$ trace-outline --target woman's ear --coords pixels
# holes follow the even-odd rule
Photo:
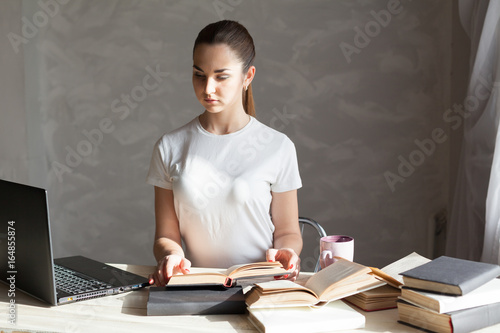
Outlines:
[[[251,83],[255,75],[256,70],[255,66],[251,66],[247,72],[244,79],[244,87],[248,87]]]

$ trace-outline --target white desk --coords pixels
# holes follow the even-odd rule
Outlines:
[[[46,304],[20,292],[16,292],[17,316],[16,326],[8,323],[8,289],[6,285],[0,283],[0,327],[5,332],[86,332],[159,332],[163,333],[180,332],[257,332],[253,325],[248,321],[246,315],[177,316],[146,316],[146,308],[148,293],[147,288],[137,291],[64,305],[51,307]],[[359,310],[366,318],[366,329],[348,331],[356,332],[423,332],[397,323],[397,310],[392,309],[375,312],[364,312]],[[120,265],[115,263],[115,266],[146,277],[153,270],[153,266]],[[500,332],[500,324],[477,332]],[[301,272],[301,279],[305,279],[309,274]],[[192,272],[196,272],[197,268],[191,268]]]

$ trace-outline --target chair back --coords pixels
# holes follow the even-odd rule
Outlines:
[[[319,252],[319,238],[327,236],[327,235],[323,227],[317,222],[312,219],[305,217],[299,217],[299,224],[304,243],[304,247],[307,247],[309,251],[313,251],[313,255],[317,251]],[[314,236],[315,242],[313,243],[307,240],[305,230],[306,227],[312,230]],[[318,272],[320,269],[319,253],[315,257],[317,257],[315,265],[314,272]]]

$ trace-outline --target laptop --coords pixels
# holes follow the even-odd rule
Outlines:
[[[58,305],[136,290],[149,285],[148,279],[82,256],[75,256],[53,259],[47,194],[45,189],[29,186],[0,179],[0,280],[9,286],[9,291],[21,290],[28,294],[53,305]]]

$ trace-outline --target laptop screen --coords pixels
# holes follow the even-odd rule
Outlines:
[[[33,296],[52,304],[56,304],[56,295],[53,270],[53,264],[47,195],[44,189],[29,186],[1,180],[0,182],[0,280],[8,284],[10,290],[21,290]]]

